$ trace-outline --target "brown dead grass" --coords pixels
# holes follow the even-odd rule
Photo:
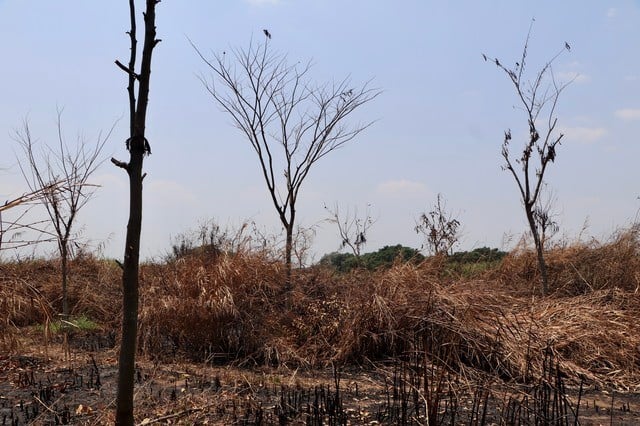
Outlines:
[[[162,356],[173,355],[178,351],[187,353],[196,358],[208,358],[213,361],[229,361],[240,356],[250,356],[264,345],[264,340],[269,334],[269,327],[280,310],[273,311],[278,305],[278,284],[284,280],[284,272],[280,264],[258,255],[222,255],[211,258],[206,256],[196,256],[184,258],[161,265],[148,265],[143,268],[142,277],[140,321],[140,338],[141,348],[148,353]]]
[[[590,242],[555,248],[548,255],[553,294],[544,298],[535,295],[537,276],[534,254],[521,249],[511,254],[496,268],[469,279],[444,278],[441,260],[425,261],[421,265],[397,264],[388,270],[339,273],[316,267],[294,272],[292,293],[281,292],[285,277],[282,264],[259,252],[208,255],[198,254],[165,263],[143,265],[141,270],[140,351],[156,359],[165,360],[181,357],[215,363],[266,364],[313,367],[335,363],[364,363],[403,355],[415,350],[426,351],[434,362],[465,376],[481,373],[524,382],[541,373],[545,350],[552,350],[566,374],[628,390],[640,391],[640,294],[639,228],[635,226],[604,243]],[[0,345],[15,351],[13,334],[21,327],[44,322],[61,309],[56,262],[47,261],[0,264]],[[89,258],[72,264],[71,304],[75,314],[83,314],[113,330],[117,329],[120,305],[119,268],[111,262]]]
[[[549,251],[546,256],[551,290],[556,297],[565,296],[575,296],[598,290],[616,288],[636,293],[640,287],[640,224],[635,224],[628,228],[619,230],[607,241],[602,243],[594,239],[569,245],[561,245]],[[528,294],[538,286],[539,278],[535,253],[520,246],[505,258],[499,269],[490,274],[490,279],[497,280],[520,294]]]

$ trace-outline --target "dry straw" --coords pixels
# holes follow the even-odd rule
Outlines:
[[[374,271],[359,270],[343,274],[318,266],[294,272],[292,292],[285,294],[282,290],[285,277],[283,265],[267,252],[251,249],[228,252],[197,252],[172,261],[143,265],[141,270],[140,347],[143,354],[162,359],[186,358],[214,363],[233,362],[241,365],[264,364],[313,367],[331,364],[360,363],[405,357],[416,351],[426,352],[432,361],[451,373],[472,377],[477,374],[525,383],[541,375],[546,351],[551,349],[562,370],[573,378],[635,391],[640,390],[640,296],[638,292],[640,272],[638,226],[634,226],[604,243],[593,241],[554,248],[548,255],[552,294],[543,298],[536,295],[537,275],[534,253],[521,249],[507,256],[499,266],[468,278],[451,276],[443,259],[429,259],[419,265],[397,263],[389,269]],[[2,301],[2,330],[39,323],[61,309],[56,261],[32,261],[0,264]],[[121,270],[113,263],[89,257],[75,262],[71,290],[73,312],[96,320],[112,331],[118,328]]]

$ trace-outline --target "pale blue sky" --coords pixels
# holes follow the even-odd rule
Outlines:
[[[299,225],[320,225],[313,249],[319,254],[338,249],[339,242],[332,225],[320,222],[327,217],[322,205],[338,203],[344,208],[372,204],[377,223],[372,230],[367,251],[397,242],[418,248],[420,240],[413,230],[415,218],[433,203],[439,191],[463,224],[462,248],[501,246],[504,234],[522,234],[526,225],[513,179],[501,169],[500,148],[504,129],[522,126],[524,117],[514,109],[516,96],[505,75],[481,60],[483,52],[509,63],[517,61],[532,16],[536,18],[529,52],[532,70],[569,42],[573,50],[561,56],[553,70],[560,79],[577,78],[561,98],[557,117],[566,137],[547,179],[555,192],[562,231],[573,239],[588,218],[588,234],[602,237],[631,222],[639,208],[640,156],[640,1],[425,1],[164,0],[157,7],[157,31],[162,40],[154,54],[147,134],[154,152],[146,162],[142,255],[150,258],[169,249],[170,238],[211,217],[231,226],[248,218],[273,231],[280,228],[250,146],[206,93],[196,75],[208,72],[188,43],[187,36],[205,52],[248,46],[251,37],[261,40],[263,27],[273,33],[272,48],[287,54],[292,61],[314,60],[313,76],[319,82],[351,76],[355,83],[370,80],[384,92],[357,115],[362,120],[379,120],[352,143],[317,164],[303,188],[298,211]],[[28,115],[34,135],[42,141],[54,141],[56,106],[64,106],[64,127],[71,140],[79,132],[90,139],[122,117],[106,151],[125,161],[124,139],[127,132],[126,78],[112,61],[128,59],[128,2],[75,0],[0,0],[0,56],[3,62],[0,81],[0,139],[5,148],[0,163],[0,201],[26,191],[14,161],[15,144],[10,135]],[[105,254],[118,257],[123,249],[128,197],[125,173],[106,162],[94,177],[103,186],[79,218],[85,237],[97,242],[107,240]]]

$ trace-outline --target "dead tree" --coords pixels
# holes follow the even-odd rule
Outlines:
[[[213,72],[213,78],[209,80],[202,78],[203,84],[223,111],[229,114],[234,124],[246,137],[257,155],[263,176],[272,201],[286,234],[285,248],[286,288],[290,285],[292,251],[296,216],[296,207],[301,188],[311,169],[320,159],[350,141],[373,123],[371,122],[349,126],[345,123],[355,110],[379,95],[380,91],[369,87],[368,83],[360,87],[352,87],[349,79],[316,86],[307,78],[312,64],[289,64],[285,55],[270,51],[270,38],[266,37],[263,44],[250,43],[248,49],[233,50],[232,55],[216,55],[210,61],[193,45],[199,56]]]
[[[126,147],[130,155],[129,162],[124,162],[111,158],[112,163],[126,171],[129,179],[130,200],[122,276],[123,300],[122,336],[119,358],[118,385],[116,403],[116,425],[133,425],[133,395],[138,316],[140,239],[142,215],[142,184],[145,176],[142,172],[144,157],[151,153],[150,145],[145,136],[146,120],[151,69],[152,51],[161,40],[156,39],[155,9],[160,0],[146,0],[146,10],[143,14],[145,32],[140,71],[136,73],[137,46],[135,0],[129,0],[130,29],[127,33],[130,40],[130,56],[128,66],[116,60],[116,65],[128,75],[128,94],[130,117],[130,135],[126,142]]]
[[[333,210],[325,206],[325,210],[332,216],[327,220],[332,223],[336,224],[341,242],[341,249],[348,247],[359,262],[362,249],[367,242],[369,231],[375,222],[371,214],[370,207],[372,206],[368,203],[364,218],[359,215],[356,207],[352,213],[348,210],[343,214],[340,213],[339,207],[337,203]]]
[[[68,293],[70,244],[74,237],[73,230],[78,213],[92,197],[97,187],[87,181],[102,162],[101,152],[113,129],[113,126],[106,135],[99,134],[95,143],[89,143],[79,138],[75,146],[69,146],[62,130],[62,109],[57,111],[57,144],[38,149],[30,131],[28,121],[24,121],[22,129],[16,132],[15,139],[20,143],[25,161],[17,161],[25,181],[32,192],[41,191],[39,199],[45,208],[54,232],[61,261],[62,301],[62,313],[65,318],[69,315]]]
[[[414,229],[418,234],[422,234],[424,239],[423,248],[426,247],[429,252],[435,255],[448,255],[459,239],[459,232],[460,222],[451,212],[447,211],[446,203],[442,194],[438,194],[436,203],[429,212],[423,212],[417,221]]]
[[[544,240],[541,235],[549,225],[549,204],[540,204],[539,199],[543,187],[545,173],[549,164],[555,162],[557,149],[563,137],[562,133],[557,132],[557,124],[556,107],[561,94],[570,82],[560,84],[555,80],[552,65],[559,56],[571,48],[566,43],[535,75],[534,79],[528,79],[525,74],[531,31],[530,27],[519,62],[515,62],[513,68],[496,59],[490,59],[483,54],[484,60],[494,62],[499,69],[504,71],[515,88],[520,107],[525,113],[528,132],[521,153],[513,158],[510,149],[512,134],[510,129],[505,131],[501,153],[504,160],[503,170],[509,170],[518,187],[529,227],[534,241],[541,278],[541,290],[543,295],[547,295],[549,288],[548,277],[544,255]]]

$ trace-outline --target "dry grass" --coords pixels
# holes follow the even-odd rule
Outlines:
[[[442,261],[427,261],[420,265],[398,264],[387,270],[341,274],[317,267],[294,272],[294,290],[284,295],[281,290],[285,277],[282,264],[257,251],[228,254],[196,254],[165,263],[143,265],[141,271],[140,348],[143,353],[161,360],[182,357],[214,363],[267,364],[313,367],[335,363],[361,363],[403,356],[412,351],[425,351],[435,363],[464,376],[487,374],[526,383],[541,374],[546,349],[550,348],[566,374],[629,390],[640,391],[640,297],[638,293],[640,271],[638,227],[634,227],[601,244],[594,241],[553,249],[548,256],[554,292],[545,299],[531,294],[538,282],[534,254],[520,250],[509,255],[500,266],[470,279],[444,278]],[[5,349],[16,350],[11,333],[19,327],[45,322],[61,309],[56,262],[44,261],[0,264],[0,338]],[[72,264],[71,304],[75,314],[83,314],[112,330],[117,329],[120,300],[120,269],[110,262],[88,258]]]
[[[284,271],[281,264],[268,260],[266,256],[237,254],[212,257],[202,256],[187,257],[161,265],[147,265],[142,269],[140,325],[140,346],[145,352],[173,356],[177,351],[184,352],[195,358],[208,358],[213,361],[227,361],[243,356],[251,356],[264,345],[264,341],[271,332],[269,328],[275,317],[271,310],[278,305],[278,284],[284,280]]]
[[[59,319],[58,314],[62,309],[62,297],[58,262],[46,260],[28,260],[28,261],[0,263],[0,349],[14,354],[20,350],[17,337],[22,327],[37,326],[43,329],[45,343],[50,339],[50,324]],[[101,324],[106,330],[117,328],[119,323],[121,294],[119,284],[119,270],[115,264],[90,257],[87,257],[70,262],[71,274],[69,288],[69,303],[72,310],[70,315],[87,317]]]
[[[587,242],[580,242],[567,246],[561,246],[550,250],[546,257],[548,264],[550,287],[555,296],[575,296],[602,289],[620,288],[626,291],[637,292],[640,287],[640,224],[635,224],[629,228],[619,230],[607,241],[602,243],[594,239]],[[497,271],[490,276],[522,294],[530,293],[539,283],[535,253],[520,247],[507,256]]]
[[[30,260],[22,262],[0,263],[0,292],[5,316],[2,320],[7,320],[17,326],[32,325],[53,318],[61,309],[62,299],[59,267],[58,262],[46,260]],[[69,304],[72,308],[71,315],[86,315],[106,325],[116,324],[120,298],[119,271],[115,263],[88,257],[70,262]]]

